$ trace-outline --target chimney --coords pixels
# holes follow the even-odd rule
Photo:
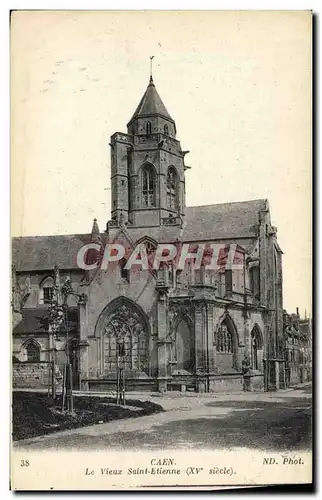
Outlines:
[[[296,307],[296,314],[298,318],[300,318],[299,311],[299,307]]]

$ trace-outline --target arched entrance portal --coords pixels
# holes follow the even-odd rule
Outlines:
[[[103,314],[100,325],[102,340],[101,365],[104,375],[115,375],[120,357],[121,359],[126,373],[134,377],[142,373],[148,375],[149,371],[148,340],[149,342],[148,325],[146,317],[139,307],[134,303],[126,299],[116,300],[107,307]]]
[[[181,319],[177,325],[176,332],[176,338],[175,343],[177,367],[178,370],[184,370],[190,373],[194,373],[195,363],[195,355],[194,342],[191,325],[184,319]]]

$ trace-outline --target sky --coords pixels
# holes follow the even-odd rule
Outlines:
[[[272,222],[278,229],[278,241],[283,251],[284,307],[292,313],[298,305],[302,314],[311,312],[311,163],[311,15],[304,11],[236,11],[126,12],[28,11],[12,13],[11,32],[11,231],[13,236],[89,233],[95,216],[102,232],[110,215],[110,137],[115,131],[126,132],[126,126],[145,90],[149,79],[149,56],[154,55],[153,74],[155,85],[170,114],[175,120],[182,149],[191,151],[184,160],[192,168],[186,172],[186,205],[197,205],[265,198],[269,200]]]

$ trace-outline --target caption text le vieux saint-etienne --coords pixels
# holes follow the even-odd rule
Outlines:
[[[163,475],[184,475],[191,476],[206,473],[210,475],[233,475],[237,473],[231,465],[213,465],[212,467],[192,466],[181,468],[177,466],[174,458],[152,458],[146,466],[142,468],[136,467],[135,468],[129,467],[127,470],[105,467],[97,469],[91,468],[86,468],[84,472],[86,476],[107,475]],[[303,458],[297,455],[289,455],[283,454],[279,456],[264,457],[262,460],[263,465],[301,466],[305,465]]]

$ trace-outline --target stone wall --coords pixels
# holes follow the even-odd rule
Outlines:
[[[13,388],[20,388],[41,389],[48,388],[49,379],[50,375],[49,364],[48,362],[24,362],[20,363],[13,363],[12,368],[12,378]],[[56,365],[56,387],[59,388],[62,386],[63,372],[63,367]]]
[[[224,376],[210,377],[209,384],[209,392],[238,392],[243,390],[243,379],[242,374],[237,374],[228,375]]]
[[[49,364],[46,362],[40,362],[36,363],[28,362],[21,363],[14,363],[12,367],[12,372],[13,388],[48,388]]]

